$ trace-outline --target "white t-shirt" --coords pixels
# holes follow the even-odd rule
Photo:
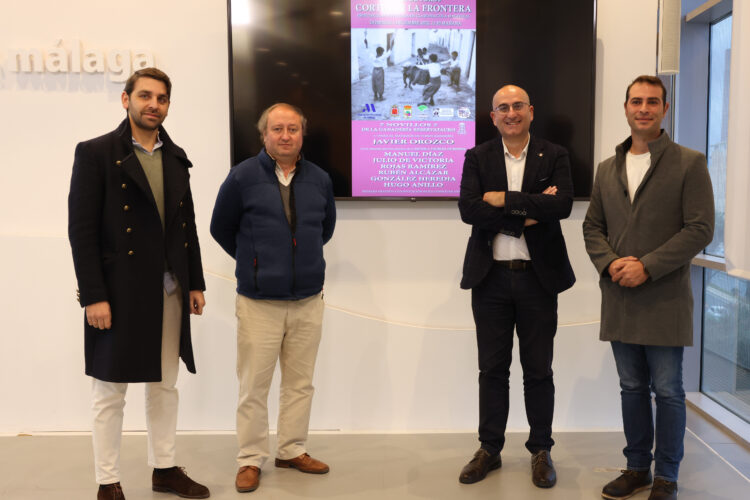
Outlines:
[[[650,152],[636,155],[628,151],[626,155],[626,169],[628,184],[628,190],[631,202],[633,202],[635,194],[651,164],[651,156]]]

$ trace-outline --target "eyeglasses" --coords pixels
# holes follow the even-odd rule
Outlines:
[[[509,105],[507,104],[500,104],[492,110],[503,114],[507,114],[512,107],[513,111],[519,112],[523,110],[525,106],[530,106],[529,103],[517,101]]]

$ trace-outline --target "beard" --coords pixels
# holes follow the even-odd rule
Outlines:
[[[129,114],[134,124],[139,128],[145,130],[152,131],[157,130],[165,118],[159,114],[159,119],[155,122],[152,120],[148,120],[143,117],[144,113],[140,113],[136,114],[131,112]]]

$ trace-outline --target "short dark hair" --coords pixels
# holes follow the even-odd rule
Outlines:
[[[629,99],[629,92],[632,86],[637,83],[644,83],[649,85],[656,86],[660,87],[662,91],[662,104],[666,106],[666,97],[667,91],[661,79],[656,76],[646,75],[640,75],[631,82],[626,91],[626,98],[625,103],[627,103]]]
[[[437,62],[438,57],[437,54],[433,54],[435,53],[431,54],[430,54],[429,58],[431,62]]]
[[[453,51],[452,53],[451,51],[451,55],[456,56],[458,55],[458,52],[457,51]]]
[[[257,126],[260,133],[261,141],[263,141],[263,135],[267,128],[268,116],[272,110],[280,107],[284,107],[293,111],[300,117],[301,121],[303,135],[306,135],[307,125],[307,120],[302,111],[299,107],[283,102],[279,102],[270,106],[263,111],[258,121]]]
[[[381,47],[377,47],[376,50],[377,55],[379,56],[383,54],[384,53],[384,49]]]
[[[131,75],[126,82],[124,92],[129,96],[132,94],[137,80],[143,77],[151,78],[165,83],[168,100],[171,96],[171,82],[167,74],[160,70],[154,67],[150,67],[138,70]]]

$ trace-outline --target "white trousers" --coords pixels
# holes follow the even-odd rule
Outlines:
[[[166,468],[175,466],[175,444],[178,402],[179,398],[176,383],[179,370],[179,348],[182,308],[180,288],[170,296],[164,293],[161,363],[162,377],[161,382],[145,383],[145,404],[148,441],[148,465],[155,468]],[[119,466],[123,416],[123,411],[128,384],[102,381],[92,378],[93,443],[96,481],[100,484],[112,484],[120,481]]]
[[[322,293],[300,300],[257,300],[238,295],[236,305],[238,324],[237,373],[239,381],[239,399],[237,413],[237,434],[239,445],[238,463],[241,467],[247,465],[261,467],[269,457],[267,398],[277,360],[280,364],[281,375],[279,413],[277,428],[278,440],[277,456],[282,459],[291,459],[305,453],[313,393],[312,379],[320,340],[324,305]]]

